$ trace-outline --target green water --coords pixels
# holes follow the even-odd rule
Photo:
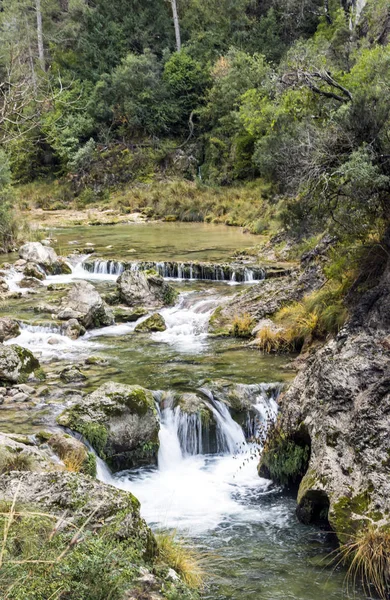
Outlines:
[[[66,229],[51,229],[51,234],[55,240],[54,246],[63,254],[68,254],[72,248],[83,248],[87,242],[92,243],[97,253],[108,258],[119,257],[123,260],[133,260],[160,261],[168,260],[189,261],[226,261],[236,250],[254,246],[260,242],[260,237],[245,233],[241,229],[222,225],[183,223],[131,223],[126,225],[77,227]]]

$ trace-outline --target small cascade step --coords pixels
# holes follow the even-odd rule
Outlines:
[[[223,263],[223,264],[200,262],[179,262],[173,261],[147,262],[143,261],[125,262],[110,260],[97,259],[93,260],[88,260],[83,263],[83,269],[91,273],[95,274],[115,276],[120,276],[124,270],[131,270],[135,271],[144,270],[153,270],[166,279],[187,280],[214,281],[245,283],[257,282],[262,280],[269,276],[274,277],[284,275],[287,271],[283,269],[273,268],[269,270],[260,266],[246,266],[238,264]]]

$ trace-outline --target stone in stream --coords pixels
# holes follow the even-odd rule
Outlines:
[[[6,281],[3,277],[0,277],[0,294],[4,294],[8,292],[9,291],[9,287]]]
[[[19,249],[19,256],[24,260],[28,262],[32,262],[37,264],[45,270],[45,272],[53,275],[58,274],[67,274],[71,273],[71,269],[67,263],[58,257],[54,249],[43,245],[39,242],[28,242]]]
[[[139,386],[131,386],[112,382],[108,382],[78,402],[72,407],[64,411],[58,419],[59,424],[74,430],[82,434],[94,448],[98,455],[107,461],[111,468],[116,471],[128,468],[155,463],[159,444],[158,438],[159,422],[153,396],[151,392]]]
[[[40,268],[38,264],[32,262],[28,262],[25,266],[23,270],[24,276],[27,277],[33,277],[42,281],[46,278],[46,276],[42,268]]]
[[[0,342],[2,343],[7,340],[17,337],[20,333],[19,323],[15,320],[8,317],[0,318]]]
[[[117,281],[120,300],[129,306],[141,306],[149,308],[158,308],[164,306],[173,304],[177,295],[173,287],[166,283],[162,277],[153,271],[135,271],[125,270]]]
[[[77,319],[86,329],[97,328],[114,324],[114,318],[111,311],[92,284],[85,281],[78,281],[72,285],[67,295],[62,302],[62,307],[57,317],[61,320]]]
[[[164,319],[159,313],[155,313],[140,323],[135,327],[134,331],[139,333],[156,332],[161,332],[167,329]]]
[[[64,368],[60,374],[60,378],[63,382],[68,383],[85,381],[87,378],[85,374],[81,372],[77,366],[72,365]]]
[[[130,322],[135,322],[148,313],[147,309],[141,307],[132,309],[127,307],[120,306],[114,308],[113,311],[116,322],[123,322],[121,323]]]
[[[6,346],[0,346],[0,383],[21,383],[26,380],[29,375],[40,369],[40,365],[38,359],[29,350],[17,345],[8,345]]]
[[[41,280],[34,277],[23,277],[23,279],[19,282],[19,286],[22,288],[37,288],[42,286],[43,285]]]
[[[63,325],[62,330],[63,334],[74,340],[78,338],[86,333],[86,329],[81,325],[77,319],[72,318]]]

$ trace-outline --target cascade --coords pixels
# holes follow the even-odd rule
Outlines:
[[[260,267],[250,268],[240,265],[204,263],[180,262],[169,261],[149,262],[136,261],[128,263],[112,260],[105,260],[98,259],[91,261],[86,261],[81,264],[81,269],[95,276],[118,277],[122,274],[124,270],[130,270],[135,271],[153,269],[160,275],[166,279],[179,280],[220,281],[239,283],[245,282],[250,283],[263,280],[266,277],[265,270]]]

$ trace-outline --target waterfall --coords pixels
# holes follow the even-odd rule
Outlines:
[[[94,277],[103,278],[103,277],[110,278],[118,277],[126,270],[138,271],[139,270],[154,270],[160,275],[166,279],[171,280],[182,280],[217,281],[237,283],[251,283],[263,280],[266,275],[265,270],[260,267],[254,267],[250,268],[240,265],[204,263],[167,261],[151,262],[136,261],[132,262],[123,262],[112,260],[105,260],[97,259],[90,261],[86,261],[81,264],[81,268],[86,276],[86,272]]]

